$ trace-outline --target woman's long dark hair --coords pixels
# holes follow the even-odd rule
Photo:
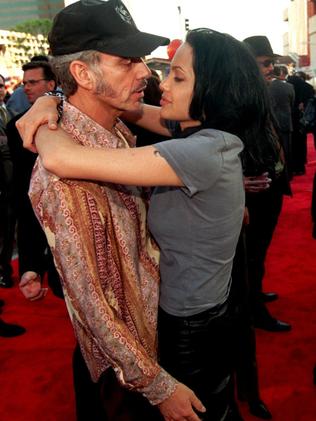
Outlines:
[[[222,130],[236,135],[244,142],[244,149],[242,157],[244,172],[248,174],[259,174],[266,170],[272,173],[279,157],[277,139],[272,123],[271,109],[266,85],[255,60],[245,45],[229,35],[204,28],[188,31],[186,42],[193,48],[193,65],[195,76],[195,84],[192,101],[189,110],[191,118],[202,122],[202,126]]]

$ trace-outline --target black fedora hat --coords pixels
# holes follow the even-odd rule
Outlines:
[[[75,53],[81,51],[90,50],[94,50],[105,53],[125,57],[142,57],[149,54],[158,47],[169,43],[169,39],[159,36],[142,32],[137,28],[129,12],[123,3],[119,0],[83,0],[72,4],[63,9],[55,16],[52,28],[48,38],[50,45],[52,55],[56,56]]]
[[[282,57],[278,54],[275,54],[272,49],[271,45],[267,37],[265,36],[250,36],[252,37],[245,38],[243,41],[250,49],[256,58],[257,57],[261,56],[276,57]]]

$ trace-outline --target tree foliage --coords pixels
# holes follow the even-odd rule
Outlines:
[[[52,21],[49,19],[31,19],[18,24],[12,28],[11,29],[12,31],[30,33],[28,34],[37,35],[41,34],[47,37],[52,25]]]

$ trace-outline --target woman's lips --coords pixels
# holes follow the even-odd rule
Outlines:
[[[172,102],[167,99],[163,97],[162,97],[160,101],[160,105],[162,106],[167,105],[171,103]]]

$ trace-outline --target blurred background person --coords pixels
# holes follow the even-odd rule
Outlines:
[[[14,223],[12,203],[12,185],[13,167],[7,140],[7,124],[12,117],[12,115],[4,102],[6,94],[5,83],[5,78],[0,74],[0,287],[8,288],[13,286],[11,260],[13,251],[14,235]]]
[[[19,85],[13,92],[7,102],[7,107],[10,111],[13,116],[20,114],[26,111],[31,105],[27,96],[25,92],[24,88],[22,84]],[[49,60],[48,56],[44,55],[37,55],[32,57],[30,61],[44,61],[48,62]]]
[[[19,260],[19,266],[20,288],[26,297],[32,300],[41,298],[47,290],[42,288],[43,275],[47,270],[48,276],[48,282],[56,295],[62,295],[60,286],[59,277],[55,268],[45,235],[33,211],[28,194],[29,185],[32,171],[37,155],[30,152],[23,148],[22,141],[18,132],[15,126],[15,122],[24,114],[24,112],[15,116],[10,122],[7,127],[8,144],[10,149],[13,166],[13,201],[15,214],[17,222],[17,245]],[[23,74],[23,88],[30,104],[34,103],[36,99],[48,92],[56,89],[56,79],[50,64],[46,61],[34,61],[22,65]]]
[[[246,183],[246,203],[249,213],[249,224],[246,229],[246,239],[248,271],[252,312],[254,319],[255,326],[268,331],[277,332],[289,331],[291,328],[290,324],[277,319],[272,316],[266,306],[266,302],[272,301],[278,298],[277,294],[273,292],[263,292],[263,280],[265,272],[265,261],[267,252],[282,208],[283,194],[291,194],[291,191],[287,174],[283,149],[281,143],[283,139],[277,134],[278,128],[277,122],[273,121],[272,114],[269,129],[275,138],[277,158],[276,162],[271,161],[271,166],[264,169],[249,168],[245,167]],[[262,75],[267,83],[269,96],[271,96],[269,91],[271,83],[273,79],[274,60],[278,55],[274,53],[267,37],[259,35],[246,38],[244,42],[248,47],[254,56]],[[247,181],[251,181],[253,175],[256,175],[256,170],[259,176],[266,170],[271,181],[268,188],[256,191],[252,191],[247,188]]]
[[[289,177],[292,178],[292,162],[293,158],[292,153],[292,140],[293,124],[292,117],[294,109],[295,97],[295,91],[292,85],[287,82],[288,71],[286,66],[281,65],[279,66],[274,66],[273,73],[275,77],[271,82],[269,86],[269,90],[271,99],[271,105],[272,105],[275,117],[278,123],[279,129],[278,133],[281,137],[282,144]]]
[[[292,148],[292,167],[293,175],[299,176],[305,174],[305,166],[307,162],[307,133],[306,128],[302,125],[301,120],[309,99],[314,97],[314,89],[310,84],[306,82],[306,76],[304,72],[296,72],[295,74],[288,77],[287,81],[294,86],[295,98],[293,114],[293,125]]]

